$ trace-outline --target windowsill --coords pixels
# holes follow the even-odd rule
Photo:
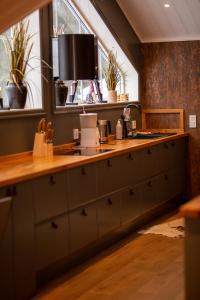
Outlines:
[[[111,109],[124,107],[132,103],[139,103],[139,101],[126,101],[124,102],[108,103],[104,103],[86,104],[71,105],[63,106],[57,106],[54,112],[54,114],[58,114],[73,113],[78,113],[83,111],[83,107],[86,112],[94,111],[107,110],[111,110]]]
[[[46,115],[46,113],[43,108],[39,108],[29,109],[23,108],[25,109],[6,109],[0,110],[0,119],[6,119],[13,118],[24,117],[41,116]]]

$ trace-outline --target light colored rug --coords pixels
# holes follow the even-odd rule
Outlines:
[[[163,223],[156,225],[153,226],[143,230],[141,230],[137,233],[142,234],[158,234],[173,238],[180,238],[184,237],[184,219],[182,218],[177,218],[179,219],[174,219],[174,220]]]

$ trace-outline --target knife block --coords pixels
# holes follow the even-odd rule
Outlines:
[[[45,141],[45,133],[43,132],[36,132],[35,135],[34,139],[33,154],[34,157],[42,157],[46,156],[46,148],[45,144],[47,144],[43,141]]]

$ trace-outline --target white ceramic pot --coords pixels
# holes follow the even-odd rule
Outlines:
[[[108,90],[107,95],[107,99],[108,103],[116,103],[117,101],[117,91],[113,90]]]

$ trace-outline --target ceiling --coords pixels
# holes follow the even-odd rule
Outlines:
[[[200,0],[116,0],[119,5],[126,16],[129,22],[135,31],[142,42],[156,42],[177,41],[196,40],[200,40]],[[168,8],[164,7],[166,3],[171,5]]]

